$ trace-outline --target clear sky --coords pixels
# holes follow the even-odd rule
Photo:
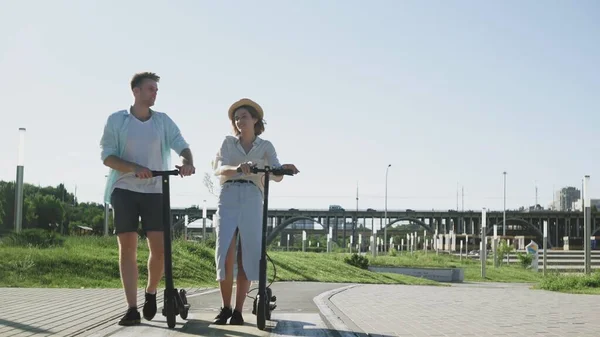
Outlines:
[[[525,207],[535,203],[535,185],[543,207],[552,201],[552,190],[568,185],[580,187],[583,175],[590,174],[592,197],[600,197],[600,172],[598,150],[600,100],[600,3],[596,1],[308,1],[41,1],[0,0],[0,87],[2,118],[0,125],[0,180],[14,180],[19,127],[27,127],[25,182],[52,186],[64,182],[83,201],[101,202],[107,168],[100,161],[99,140],[108,114],[131,105],[130,77],[137,71],[155,71],[162,77],[155,109],[168,113],[178,123],[194,152],[197,175],[172,182],[172,206],[200,205],[205,198],[211,207],[216,201],[203,186],[203,172],[210,172],[210,163],[224,136],[231,132],[226,110],[233,101],[248,96],[263,105],[267,124],[264,138],[273,141],[282,162],[296,164],[301,173],[272,187],[270,204],[274,208],[325,208],[334,203],[354,210],[357,182],[359,187],[359,208],[384,209],[386,165],[391,164],[388,182],[388,209],[442,209],[457,208],[457,186],[464,187],[464,209],[502,209],[503,171],[507,171],[507,208]]]

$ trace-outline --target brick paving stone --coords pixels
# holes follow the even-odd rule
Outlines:
[[[127,306],[123,289],[75,289],[53,288],[0,288],[0,336],[10,337],[55,335],[60,336],[84,336],[109,326],[113,326],[125,312]],[[138,289],[138,307],[142,309],[144,298],[144,289]],[[191,295],[203,292],[206,288],[187,288],[186,291]],[[158,306],[162,308],[163,289],[159,289],[157,295]],[[157,316],[162,313],[158,311]]]
[[[363,285],[351,288],[331,297],[330,301],[361,329],[368,334],[386,336],[511,336],[542,336],[546,337],[561,336],[600,336],[600,320],[597,319],[600,307],[600,295],[575,295],[528,289],[529,285],[515,284],[461,284],[448,287],[393,285]]]

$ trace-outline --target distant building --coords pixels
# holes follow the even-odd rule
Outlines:
[[[555,192],[555,198],[554,202],[553,209],[559,211],[566,211],[573,210],[573,203],[581,198],[581,192],[579,189],[569,186],[571,187],[565,187]]]
[[[541,211],[544,210],[544,207],[538,204],[537,205],[529,206],[530,207],[521,206],[519,209],[519,211],[524,212]]]
[[[572,203],[572,210],[577,211],[582,211],[582,201],[583,200],[579,199]],[[594,206],[599,209],[600,209],[600,199],[590,199],[590,203],[593,208]]]

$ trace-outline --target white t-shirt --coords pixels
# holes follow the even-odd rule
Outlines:
[[[142,121],[138,119],[133,115],[129,115],[130,120],[124,152],[121,159],[149,168],[151,170],[162,170],[161,139],[151,120],[152,117],[146,121]],[[114,187],[144,193],[162,193],[162,185],[160,176],[148,179],[141,179],[136,177],[134,173],[120,173]]]

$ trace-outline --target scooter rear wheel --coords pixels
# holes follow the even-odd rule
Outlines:
[[[258,308],[257,309],[257,313],[256,317],[257,321],[257,326],[259,330],[264,330],[266,326],[266,313],[267,309],[266,304],[267,306],[265,295],[261,296],[261,294],[257,295],[258,299],[257,304]]]
[[[268,286],[266,289],[265,305],[264,304],[265,310],[265,319],[267,320],[271,320],[271,305],[272,295],[272,291]]]
[[[189,309],[187,306],[188,302],[187,300],[186,291],[183,289],[181,289],[179,293],[179,295],[181,299],[183,305],[180,309],[180,310],[179,314],[182,319],[187,319],[189,311]]]

